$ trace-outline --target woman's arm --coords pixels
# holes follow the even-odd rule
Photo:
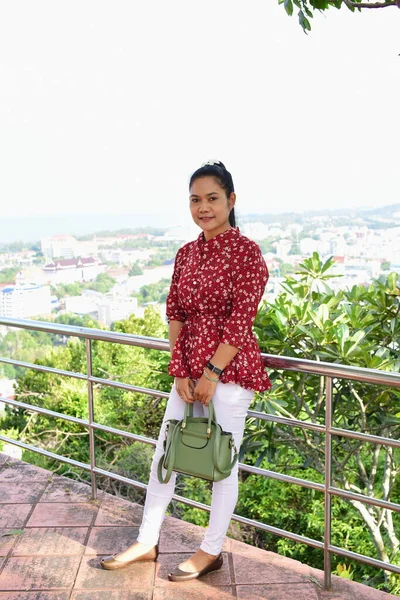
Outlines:
[[[171,354],[172,354],[176,341],[180,331],[184,324],[183,322],[176,320],[171,320],[169,323],[169,342],[170,350]]]

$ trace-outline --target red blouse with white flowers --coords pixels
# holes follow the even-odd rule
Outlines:
[[[249,390],[264,391],[272,387],[264,367],[259,347],[252,329],[253,322],[268,279],[268,270],[258,245],[241,234],[239,230],[232,228],[206,241],[202,232],[198,239],[183,246],[177,253],[171,285],[167,301],[167,320],[177,320],[184,323],[177,338],[169,366],[169,374],[178,377],[189,377],[195,380],[201,377],[207,361],[211,359],[221,342],[239,348],[239,352],[225,368],[219,380],[224,383],[235,383]]]

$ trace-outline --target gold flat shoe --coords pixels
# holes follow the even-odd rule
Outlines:
[[[223,564],[223,559],[222,554],[219,554],[208,566],[197,572],[189,572],[183,571],[178,567],[173,572],[168,574],[168,580],[176,582],[183,581],[187,581],[191,580],[196,579],[206,574],[217,570],[221,568]]]
[[[131,560],[126,561],[122,561],[115,559],[115,555],[101,559],[100,564],[103,569],[110,570],[115,570],[122,569],[136,562],[154,562],[157,560],[159,553],[158,543],[155,547],[145,553],[138,556]]]

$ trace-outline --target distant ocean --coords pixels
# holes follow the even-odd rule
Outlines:
[[[4,217],[0,216],[0,243],[8,243],[16,241],[36,241],[44,237],[58,234],[83,235],[107,230],[130,229],[149,226],[163,228],[180,224],[163,214],[147,214],[71,214],[49,215],[39,215],[27,217]]]

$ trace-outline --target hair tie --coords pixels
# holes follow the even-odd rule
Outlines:
[[[221,161],[214,159],[212,159],[202,164],[202,167],[207,166],[211,166],[220,165],[221,163]]]

